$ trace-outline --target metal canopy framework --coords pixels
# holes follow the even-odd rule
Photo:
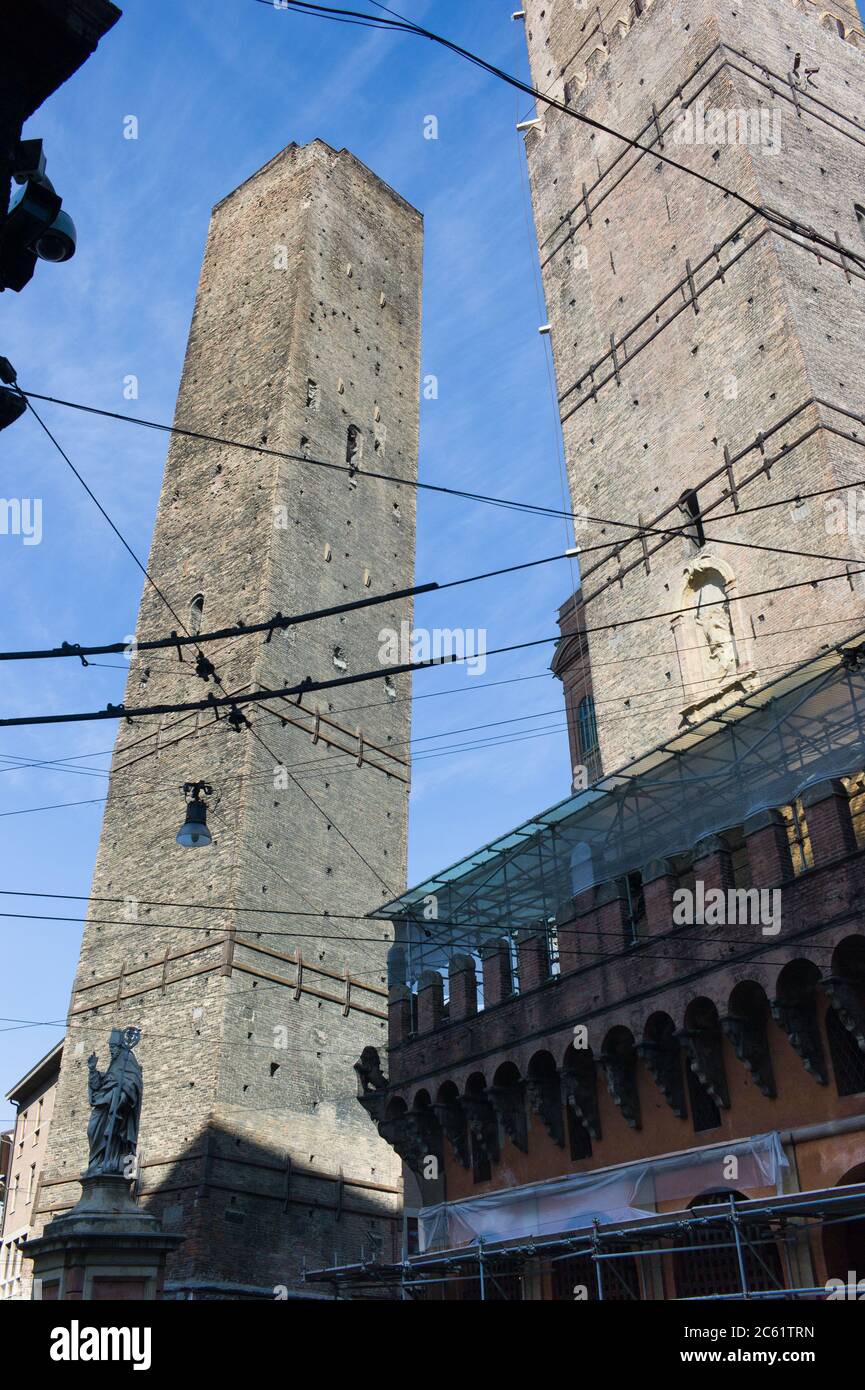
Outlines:
[[[650,1216],[606,1228],[596,1221],[554,1238],[487,1245],[482,1241],[471,1250],[453,1250],[405,1259],[400,1263],[363,1263],[305,1272],[305,1281],[329,1286],[338,1299],[342,1290],[362,1296],[386,1293],[404,1300],[424,1296],[424,1290],[443,1285],[456,1289],[464,1282],[475,1283],[480,1301],[503,1296],[496,1275],[503,1267],[524,1269],[581,1257],[591,1260],[597,1300],[606,1299],[603,1268],[624,1259],[643,1260],[734,1249],[740,1289],[729,1293],[706,1293],[685,1301],[794,1300],[831,1296],[829,1286],[795,1283],[793,1251],[814,1232],[865,1219],[865,1183],[848,1186],[742,1200],[730,1199],[729,1204],[694,1206],[682,1211]],[[835,1280],[831,1297],[860,1297],[861,1289]],[[783,1275],[760,1253],[770,1247],[783,1254]],[[748,1266],[759,1271],[759,1286],[748,1273]]]
[[[700,838],[741,824],[756,811],[791,804],[810,784],[859,772],[865,764],[865,633],[857,632],[845,645],[814,659],[756,691],[752,691],[702,723],[528,821],[370,915],[394,921],[395,937],[391,983],[416,981],[425,969],[443,969],[454,950],[479,951],[493,930],[497,937],[521,929],[545,930],[562,904],[593,884],[621,877],[653,860],[687,853]]]

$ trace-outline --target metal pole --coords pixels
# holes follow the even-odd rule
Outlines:
[[[599,1261],[598,1254],[599,1241],[598,1228],[598,1223],[596,1219],[593,1224],[594,1226],[592,1252],[592,1257],[595,1273],[598,1297],[599,1301],[604,1301],[604,1296],[602,1272],[602,1267]]]
[[[748,1299],[750,1296],[737,1215],[735,1208],[735,1200],[731,1193],[730,1200],[731,1221],[735,1239],[741,1286],[743,1298]]]
[[[486,1301],[485,1282],[483,1255],[483,1238],[480,1238],[478,1248],[478,1263],[479,1269],[480,1297],[481,1301]]]

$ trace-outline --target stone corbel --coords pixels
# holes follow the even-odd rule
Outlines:
[[[828,1085],[828,1077],[824,1052],[817,1019],[816,1001],[812,998],[807,1000],[794,1001],[772,1000],[771,1005],[772,1016],[786,1033],[792,1046],[801,1058],[806,1069],[820,1085]]]
[[[599,1059],[604,1071],[609,1092],[629,1126],[634,1129],[641,1129],[641,1115],[639,1097],[636,1079],[636,1053],[629,1050],[624,1052],[602,1053]]]
[[[593,1066],[585,1077],[575,1071],[564,1069],[561,1074],[561,1091],[563,1104],[570,1108],[593,1140],[600,1141],[602,1136],[596,1089],[596,1074]]]
[[[465,1112],[457,1102],[439,1102],[432,1107],[444,1135],[447,1139],[457,1160],[464,1169],[472,1167]]]
[[[764,1019],[731,1014],[721,1019],[722,1029],[739,1059],[753,1078],[760,1091],[768,1098],[776,1098],[777,1092]]]
[[[395,1151],[418,1177],[423,1177],[426,1160],[432,1155],[441,1166],[442,1161],[441,1130],[434,1115],[429,1111],[410,1111],[381,1121],[378,1126],[380,1135]]]
[[[676,1035],[685,1052],[689,1065],[719,1107],[729,1110],[730,1102],[723,1058],[721,1032],[715,1028],[681,1029]]]
[[[827,976],[822,982],[828,996],[842,1023],[855,1039],[860,1050],[865,1051],[865,1002],[859,989],[850,981],[834,976]]]
[[[357,1081],[357,1099],[374,1123],[379,1124],[385,1117],[388,1093],[388,1079],[383,1075],[378,1052],[372,1046],[364,1049],[359,1060],[354,1065]]]
[[[523,1083],[511,1085],[489,1087],[486,1093],[505,1133],[520,1151],[528,1153],[527,1119],[525,1105],[525,1092]]]
[[[564,1118],[562,1105],[561,1086],[558,1076],[539,1078],[529,1078],[526,1083],[527,1091],[532,1110],[539,1115],[549,1136],[557,1146],[564,1147]]]
[[[646,1040],[636,1045],[637,1052],[646,1065],[658,1088],[676,1116],[684,1119],[687,1115],[687,1110],[682,1063],[681,1050],[674,1038],[661,1042]]]
[[[357,1096],[358,1102],[364,1109],[371,1120],[378,1125],[385,1117],[388,1099],[387,1092],[370,1091]]]
[[[498,1124],[496,1114],[486,1093],[461,1096],[460,1103],[466,1116],[469,1131],[481,1151],[491,1164],[495,1164],[499,1157]]]

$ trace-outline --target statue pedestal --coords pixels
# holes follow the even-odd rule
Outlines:
[[[33,1260],[34,1291],[41,1287],[42,1300],[153,1300],[162,1298],[166,1256],[184,1241],[182,1234],[165,1232],[159,1219],[136,1206],[130,1194],[130,1183],[124,1176],[103,1174],[82,1178],[82,1197],[73,1209],[53,1219],[40,1237],[26,1243],[21,1249],[25,1257]]]

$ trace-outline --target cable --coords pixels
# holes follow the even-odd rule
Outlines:
[[[57,1020],[29,1020],[21,1021],[21,1027],[56,1027],[64,1029],[64,1040],[74,1033],[97,1034],[104,1039],[104,1025],[98,1021],[90,1025],[69,1022],[68,1019]],[[220,1036],[220,1048],[236,1048],[240,1050],[267,1050],[272,1055],[313,1054],[320,1056],[324,1048],[283,1047],[274,1043],[260,1044],[249,1042],[226,1042],[223,1036]],[[211,1045],[213,1038],[206,1035],[196,1037],[193,1033],[165,1035],[147,1031],[146,1038],[159,1041],[197,1042],[201,1045]],[[339,1053],[333,1054],[348,1060],[356,1057],[356,1050],[350,1053]],[[2,1028],[0,1033],[18,1030],[15,1028]]]
[[[90,497],[156,593],[185,633],[186,628],[161,590],[137,556],[76,468],[56,438],[41,419],[35,408],[16,384],[16,390],[23,398],[48,437]],[[364,857],[348,839],[333,821],[329,820],[333,827],[383,885],[386,891],[394,897],[394,891],[372,868]],[[312,796],[293,776],[292,780],[301,792],[322,815],[324,814]],[[225,687],[212,663],[207,662],[209,673],[225,692]],[[274,755],[247,720],[243,721],[273,759]],[[207,661],[198,640],[193,639],[201,661]],[[226,691],[223,703],[231,704],[235,713],[237,708]],[[295,891],[311,906],[306,898],[295,886]]]
[[[560,510],[531,503],[513,502],[508,499],[474,493],[444,485],[421,482],[417,480],[325,460],[275,449],[262,445],[256,445],[119,413],[34,392],[22,392],[27,397],[87,413],[152,429],[161,432],[241,450],[324,468],[350,475],[355,478],[371,478],[422,491],[428,491],[533,514],[561,516]]]
[[[586,514],[449,487],[364,469],[356,470],[347,465],[227,438],[119,413],[34,392],[22,392],[26,397],[115,420],[222,446],[270,456],[388,482],[422,491],[428,491],[535,515],[584,521],[619,527],[636,532],[631,540],[639,540],[641,532],[651,532],[653,528],[634,522],[590,516]],[[736,511],[719,514],[708,521],[733,518],[752,511],[844,490],[860,483],[845,483],[836,486],[763,504],[756,508],[740,508]],[[604,542],[592,547],[581,547],[581,555],[600,549],[613,549],[617,543]],[[668,530],[656,528],[658,534],[681,535],[690,523],[686,523],[681,527]],[[502,570],[471,577],[463,582],[494,576]],[[565,557],[558,555],[549,557],[549,561]]]
[[[548,737],[551,733],[568,731],[566,724],[551,726],[546,732],[520,731],[519,735],[445,746],[441,748],[423,751],[415,756],[415,762],[434,757],[451,755],[455,752],[475,751],[517,743],[535,737]],[[340,773],[356,771],[355,765],[345,765],[343,756],[308,759],[289,765],[291,770],[307,776],[314,775],[332,776]],[[562,712],[558,711],[542,711],[508,720],[492,721],[465,729],[449,730],[407,741],[408,745],[434,738],[443,738],[463,732],[470,732]],[[107,797],[60,803],[0,812],[0,818],[89,805],[105,804]],[[643,719],[646,715],[675,709],[675,704],[662,703],[654,706],[644,706],[628,714],[605,720],[607,725],[633,719]],[[838,619],[820,623],[768,631],[757,635],[757,640],[766,639],[789,632],[846,624],[846,619]],[[669,687],[655,687],[598,702],[613,704],[664,691]],[[153,750],[141,758],[129,761],[111,770],[102,769],[90,775],[112,777],[147,757],[154,756],[157,750]],[[130,794],[134,796],[155,795],[170,788],[168,784]],[[11,771],[27,768],[45,768],[45,763],[21,763],[0,770]],[[762,666],[762,671],[789,670],[793,663],[786,662]],[[162,744],[159,751],[163,751],[186,738],[195,736],[197,730],[193,729],[172,743]],[[518,681],[537,679],[541,677],[549,678],[549,670],[535,676],[513,678]],[[254,780],[256,774],[246,774],[240,773],[236,780]],[[461,687],[445,692],[436,692],[447,694],[462,693],[465,688]],[[606,665],[622,664],[625,659],[621,657],[618,661],[599,664]],[[278,712],[274,712],[271,717],[281,723],[282,719]],[[674,651],[654,653],[661,656],[675,655]],[[60,767],[54,770],[74,772],[79,770]],[[491,682],[486,684],[492,686],[510,682]],[[272,776],[271,771],[259,775],[268,778]],[[206,733],[220,726],[212,724]],[[396,743],[393,747],[404,747],[405,743]],[[380,704],[390,702],[375,702],[375,708]],[[370,706],[354,707],[362,710]],[[97,756],[91,754],[79,756]]]
[[[408,701],[417,701],[483,691],[541,679],[550,680],[550,669],[546,668],[537,673],[494,681],[476,682],[458,687],[450,687],[442,691],[435,691],[345,707],[340,706],[330,712],[336,715],[362,712]],[[46,759],[12,763],[11,758],[23,758],[25,755],[0,755],[11,765],[0,769],[0,773],[26,769],[38,769],[61,772],[75,770],[65,768],[61,764],[91,757],[110,756],[114,750],[109,748],[88,753],[68,755],[64,758]],[[799,632],[814,630],[830,626],[848,625],[846,617],[804,625],[798,624],[792,628],[772,629],[756,634],[753,640],[764,640],[793,631]],[[608,661],[592,663],[592,670],[618,665],[632,664],[632,658],[622,657]],[[112,769],[99,769],[102,775],[115,776],[126,768],[137,763],[137,758]],[[646,654],[647,656],[661,658],[677,655],[675,649],[663,649]],[[631,698],[653,692],[644,690],[615,698],[611,697],[605,703],[618,703],[618,698]],[[125,746],[124,751],[153,739],[155,735],[151,733]],[[784,669],[790,663],[779,663],[774,665],[762,666],[762,670]],[[167,727],[171,728],[188,721],[191,716],[187,716]],[[442,737],[461,731],[452,730],[428,737]],[[174,746],[179,740],[174,740],[171,744],[160,745],[160,749]],[[680,649],[684,651],[701,650],[697,647]],[[293,764],[294,769],[305,764]],[[156,755],[155,748],[149,756]],[[282,719],[277,713],[274,718]],[[321,763],[331,760],[320,759]],[[536,716],[528,715],[522,717],[527,718]]]
[[[56,438],[21,389],[15,384],[16,393],[24,399],[27,406],[41,427],[99,511],[145,578],[178,622],[181,622],[171,605],[149,573],[146,567],[138,557],[73,463]]]
[[[413,34],[443,47],[527,95],[595,130],[599,131],[652,158],[692,177],[733,199],[768,221],[782,225],[837,253],[838,244],[781,213],[754,202],[741,193],[700,171],[674,160],[660,149],[643,145],[620,131],[561,102],[450,40],[409,20],[386,19],[343,8],[310,3],[306,0],[282,0],[279,7],[330,19],[349,17],[370,22],[389,29]],[[865,269],[865,257],[844,247],[844,253]],[[256,3],[269,3],[269,0],[256,0]]]
[[[565,552],[446,582],[434,582],[290,618],[277,614],[271,619],[252,625],[243,624],[193,636],[173,636],[136,642],[136,652],[230,639],[280,630],[310,621],[430,592],[442,592],[449,589],[542,566],[563,559],[573,560],[574,555]],[[58,648],[0,653],[0,661],[11,661],[56,658],[80,658],[85,666],[95,664],[84,659],[93,654],[119,653],[128,650],[129,643],[119,643],[97,646],[64,643]],[[715,544],[806,559],[849,564],[861,564],[862,556],[844,556],[772,546],[750,541],[739,541],[704,533],[706,541]],[[693,521],[674,528],[660,528],[596,517],[585,517],[594,523],[638,529],[641,534],[661,535],[671,538],[685,534],[693,528]],[[604,542],[591,546],[579,547],[579,555],[621,547],[621,543]],[[864,479],[841,485],[841,489],[865,485]],[[797,498],[787,498],[786,502],[795,502]],[[837,487],[824,491],[838,491]]]
[[[674,928],[662,938],[638,938],[630,943],[623,942],[623,931],[600,931],[592,927],[567,929],[567,936],[615,939],[620,944],[614,949],[597,953],[594,959],[580,963],[590,968],[610,959],[627,955],[655,940],[674,936],[684,944],[688,941],[684,931],[705,927],[713,932],[715,923],[688,923],[678,930]],[[83,925],[127,926],[139,930],[144,927],[160,930],[183,930],[195,932],[213,932],[214,928],[182,923],[145,923],[120,919],[0,912],[0,919],[53,922]],[[404,943],[387,938],[335,935],[255,928],[255,936],[380,945],[400,945]],[[484,932],[501,932],[501,927],[494,925],[472,927],[465,923],[456,924],[462,933],[462,940],[450,939],[447,943],[433,940],[432,944],[441,948],[470,945]],[[728,957],[701,957],[692,955],[659,954],[652,950],[642,949],[639,954],[645,959],[689,964],[695,962],[724,965]],[[754,950],[778,948],[797,938],[795,933],[788,938],[759,941],[753,937],[737,938],[726,934],[715,944],[724,945],[729,944],[751,946]],[[162,959],[155,959],[142,969],[161,968]],[[779,961],[762,961],[758,963],[769,966],[788,963],[786,957]],[[834,951],[836,945],[815,943],[818,949]],[[225,936],[214,936],[213,947],[223,945]],[[845,916],[856,916],[852,908]],[[380,969],[376,973],[378,983],[382,973]],[[293,982],[286,981],[284,985],[293,987]],[[814,928],[804,927],[802,931],[808,932]]]
[[[0,918],[29,921],[61,922],[70,924],[124,926],[137,930],[144,928],[169,931],[180,930],[209,933],[224,932],[226,928],[218,928],[173,922],[144,922],[134,919],[124,918],[76,917],[59,915],[0,912]],[[360,942],[373,945],[394,944],[388,937],[361,936],[347,936],[343,933],[329,935],[316,932],[307,932],[280,930],[268,930],[255,927],[256,936],[295,938],[313,941]],[[210,911],[219,910],[229,915],[244,909],[220,908],[211,908]],[[223,937],[214,935],[214,944],[221,944]],[[322,920],[328,920],[328,913],[317,914]],[[157,967],[161,964],[161,960],[154,960],[152,964]],[[316,916],[308,912],[305,916]]]
[[[166,607],[186,633],[186,628],[161,590],[108,515],[56,439],[16,383],[16,392],[22,396],[47,435],[102,514]],[[390,894],[395,897],[393,889],[369,863],[365,857],[344,833],[331,817],[327,816],[309,792],[292,775],[291,779],[301,793],[329,823],[338,834]],[[238,713],[238,707],[234,696],[229,695],[212,663],[207,662],[209,673],[225,693],[224,697],[216,702],[220,706],[227,704],[231,706],[233,715]],[[278,762],[272,751],[252,726],[240,716],[243,721],[274,762]],[[206,661],[200,643],[202,639],[194,639],[195,646],[201,660]],[[214,702],[212,694],[205,706]],[[181,712],[185,707],[181,707],[175,712]],[[165,713],[174,712],[166,708]],[[305,896],[295,888],[301,897]]]
[[[179,650],[182,644],[239,638],[251,633],[268,632],[268,641],[275,629],[349,610],[386,602],[413,593],[439,591],[520,571],[572,557],[566,552],[488,571],[443,583],[434,582],[409,590],[383,595],[287,619],[280,612],[259,624],[237,626],[186,638],[167,637],[140,643],[140,650],[175,647]],[[580,557],[599,551],[606,551],[620,556],[625,547],[649,535],[657,535],[673,538],[687,533],[694,520],[668,528],[579,513],[582,521],[629,530],[634,534],[619,542],[604,542],[579,548]],[[35,659],[53,657],[79,657],[85,665],[87,655],[126,651],[129,644],[116,643],[89,647],[64,642],[61,646],[46,650],[0,653],[0,660]],[[802,558],[811,558],[840,563],[858,563],[859,557],[830,555],[822,552],[806,552],[792,548],[768,546],[754,541],[741,541],[705,533],[705,539],[711,543]],[[722,520],[732,519],[754,511],[801,501],[811,498],[865,485],[865,480],[859,479],[826,488],[724,513],[705,518],[703,525]],[[172,427],[109,412],[94,411],[101,414],[173,433],[187,433]],[[234,447],[268,453],[280,452],[200,434],[195,437]],[[279,455],[327,467],[342,468],[346,467],[296,455]],[[502,499],[486,497],[486,501],[533,510],[535,504],[509,503]],[[573,518],[577,514],[544,508],[546,514]],[[392,475],[369,474],[401,483],[407,482]],[[76,403],[56,401],[71,408],[92,410]],[[481,497],[454,489],[444,489],[455,495]],[[417,484],[420,488],[433,485]]]
[[[381,679],[383,674],[398,675],[444,665],[463,664],[474,657],[449,656],[382,667],[377,670],[316,682],[307,679],[299,685],[216,697],[211,693],[207,700],[128,708],[124,705],[110,706],[103,710],[56,715],[26,716],[0,719],[0,728],[80,722],[88,722],[123,718],[129,721],[147,716],[212,710],[218,719],[217,710],[228,706],[238,709],[243,706],[290,695],[301,695]],[[840,580],[848,581],[865,571],[859,569],[833,575],[817,576],[736,596],[741,601]],[[692,612],[691,608],[679,608],[583,628],[585,634],[624,628]],[[561,641],[560,634],[491,649],[484,656],[500,655]],[[727,598],[707,602],[701,607],[728,606]]]
[[[182,647],[248,636],[267,632],[269,641],[276,630],[284,631],[294,626],[430,592],[438,588],[438,584],[432,582],[289,617],[277,613],[267,620],[254,624],[240,624],[206,633],[180,635],[176,633],[164,638],[134,641],[135,653],[174,647],[179,652]],[[93,646],[64,643],[52,649],[0,653],[0,661],[27,660],[54,658],[79,658],[85,666],[92,664],[86,659],[92,655],[128,653],[131,643],[127,641]],[[563,557],[555,556],[543,561],[531,562],[537,564]]]

